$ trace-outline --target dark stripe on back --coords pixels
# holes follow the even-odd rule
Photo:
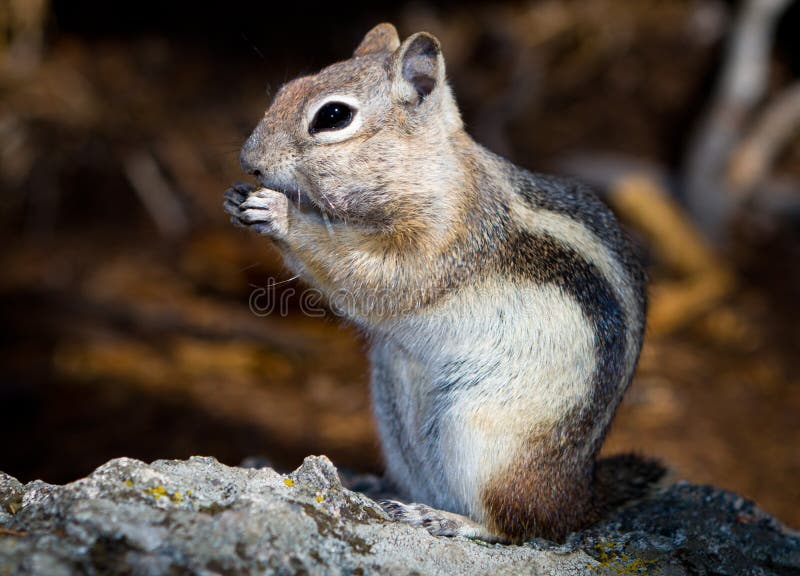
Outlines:
[[[535,174],[520,170],[513,177],[515,188],[533,209],[542,209],[566,215],[583,223],[606,246],[616,252],[620,251],[623,240],[615,218],[609,209],[590,188],[576,181],[551,175]]]
[[[598,268],[575,251],[547,235],[537,235],[520,230],[511,238],[507,249],[508,253],[501,263],[503,274],[516,279],[529,279],[541,284],[554,284],[575,299],[590,322],[594,331],[597,362],[593,379],[592,397],[589,409],[590,417],[596,413],[605,414],[608,404],[614,397],[616,389],[624,375],[627,324],[624,309],[614,290]]]
[[[585,226],[616,258],[624,269],[638,298],[638,302],[644,318],[646,303],[645,283],[646,278],[639,258],[634,254],[630,240],[619,225],[616,218],[607,205],[600,200],[591,188],[579,182],[566,178],[543,174],[535,174],[509,164],[510,177],[514,187],[533,209],[546,210],[566,216]]]
[[[627,340],[625,312],[615,291],[596,266],[550,236],[518,231],[510,238],[499,272],[515,280],[529,279],[538,283],[555,285],[578,303],[592,326],[595,336],[596,361],[588,402],[564,413],[552,434],[546,437],[531,437],[526,450],[519,454],[507,469],[495,472],[481,494],[490,526],[515,542],[539,535],[562,542],[567,534],[591,521],[593,461],[605,435],[605,429],[597,432],[598,420],[616,409],[616,390],[628,384],[629,378],[624,372]],[[536,394],[536,389],[532,388],[529,393]]]
[[[597,415],[605,415],[618,387],[629,384],[620,382],[625,377],[626,333],[627,327],[624,309],[614,290],[597,267],[586,260],[575,251],[547,235],[538,235],[523,231],[515,231],[503,244],[493,258],[494,274],[514,280],[556,285],[578,303],[594,330],[597,362],[592,384],[592,398],[580,414],[563,415],[570,422],[559,432],[567,442],[581,444],[580,438],[565,438],[575,434],[588,435]],[[454,391],[472,388],[489,375],[496,365],[503,362],[502,358],[486,358],[486,365],[463,367],[462,360],[454,360],[440,369],[441,377],[429,391],[431,410],[421,431],[432,442],[437,442],[442,418],[451,405]],[[531,357],[529,362],[538,362],[537,358]],[[532,386],[530,393],[535,395],[536,391]],[[531,323],[537,322],[537,318],[530,318]]]

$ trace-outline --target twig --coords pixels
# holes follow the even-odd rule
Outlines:
[[[608,198],[609,204],[628,221],[649,238],[652,248],[659,259],[679,274],[690,275],[704,272],[711,268],[720,267],[720,261],[709,244],[694,226],[678,204],[673,201],[669,194],[648,178],[635,175],[620,179],[609,193]]]
[[[655,284],[651,290],[651,305],[648,314],[648,331],[654,335],[666,334],[689,324],[699,316],[715,308],[734,286],[734,277],[687,216],[665,191],[649,178],[633,175],[619,180],[609,192],[607,199],[612,207],[646,236],[656,256],[682,278],[678,281]]]
[[[720,241],[730,215],[731,203],[725,187],[724,172],[732,148],[740,139],[744,124],[753,107],[762,99],[767,87],[768,62],[774,27],[778,18],[792,0],[748,0],[743,5],[734,23],[725,58],[722,75],[712,102],[689,148],[684,175],[684,185],[687,205],[693,218],[714,241]]]
[[[677,185],[676,177],[659,164],[647,161],[637,157],[599,152],[580,152],[568,155],[557,163],[558,171],[577,178],[593,187],[595,192],[608,203],[614,204],[611,195],[621,181],[634,175],[648,180],[658,188],[674,198]],[[757,193],[753,193],[745,198],[750,211],[771,219],[777,215],[800,216],[800,184],[794,179],[786,177],[769,177],[765,174],[757,185]],[[640,224],[628,211],[631,207],[622,206],[614,206],[621,216],[636,226]],[[699,229],[694,232],[702,237]],[[688,218],[687,214],[682,214],[682,218]]]
[[[169,238],[175,238],[184,235],[188,229],[188,219],[182,206],[177,196],[167,181],[157,163],[149,153],[142,151],[138,151],[128,155],[124,161],[124,170],[131,185],[162,235]]]
[[[640,158],[617,153],[611,153],[600,151],[580,151],[567,155],[557,163],[559,171],[577,178],[593,187],[598,194],[604,197],[623,179],[635,175],[645,178],[652,182],[658,187],[665,190],[671,189],[671,178],[664,167],[656,163]]]
[[[757,186],[765,179],[778,155],[792,137],[800,133],[800,82],[797,82],[784,90],[766,106],[754,123],[752,128],[736,149],[729,164],[727,178],[737,201],[741,202],[747,200]]]
[[[24,75],[30,73],[39,65],[43,50],[44,36],[49,10],[49,0],[3,0],[0,12],[0,31],[2,35],[0,42],[0,69],[13,75]]]

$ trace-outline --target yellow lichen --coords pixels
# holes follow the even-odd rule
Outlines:
[[[157,500],[162,497],[168,495],[166,490],[163,485],[158,485],[154,487],[147,490],[148,493],[154,496],[155,499]]]
[[[131,487],[133,486],[133,484],[132,480],[128,479],[124,482],[126,486]]]
[[[284,484],[288,487],[293,487],[294,485],[294,480],[290,478],[286,478],[285,480],[284,478]]]
[[[175,504],[179,504],[183,502],[185,496],[180,491],[176,491],[173,493],[171,495],[163,485],[158,485],[147,490],[147,494],[148,493],[158,500],[162,497],[166,497]],[[187,491],[186,495],[190,495],[192,491]]]
[[[628,554],[621,553],[615,549],[620,545],[618,543],[609,541],[595,544],[595,549],[600,553],[597,559],[598,565],[586,567],[591,569],[606,568],[611,569],[616,574],[623,576],[633,576],[647,574],[649,570],[657,564],[657,560],[647,560],[639,558],[632,559]]]
[[[324,501],[324,497],[322,494],[318,492],[316,495],[316,500],[318,503],[322,503]]]

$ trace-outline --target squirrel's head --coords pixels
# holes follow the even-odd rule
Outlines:
[[[418,217],[442,211],[444,199],[432,191],[442,189],[441,182],[453,181],[460,165],[451,153],[453,137],[464,129],[458,111],[445,78],[445,64],[439,41],[427,32],[416,33],[401,43],[394,25],[383,23],[370,30],[357,48],[352,58],[332,65],[313,75],[297,78],[282,86],[262,119],[242,148],[241,163],[245,171],[256,176],[264,186],[283,192],[303,208],[324,216],[378,231],[402,228]]]

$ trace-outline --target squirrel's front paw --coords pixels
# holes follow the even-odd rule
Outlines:
[[[265,188],[255,189],[250,185],[238,183],[224,193],[224,208],[231,217],[231,222],[236,226],[249,228],[258,233],[278,238],[285,236],[288,232],[288,200],[286,196],[279,192]]]

